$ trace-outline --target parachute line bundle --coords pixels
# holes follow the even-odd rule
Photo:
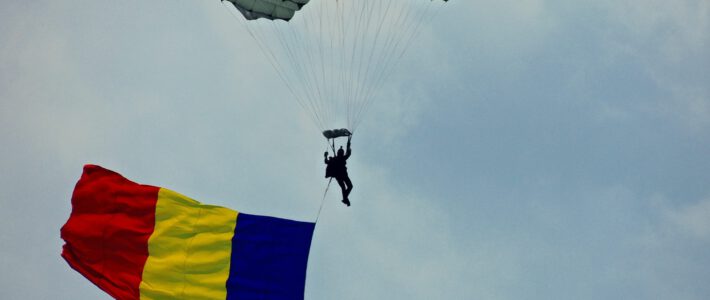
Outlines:
[[[206,205],[167,189],[134,183],[114,172],[95,165],[86,165],[72,196],[72,210],[70,218],[60,231],[64,242],[62,256],[75,270],[116,299],[303,299],[309,250],[315,224],[270,217],[245,214],[223,207]]]
[[[423,24],[428,24],[447,0],[325,0],[321,1],[293,0],[227,0],[235,7],[226,6],[239,22],[244,25],[264,55],[276,70],[285,86],[321,132],[329,128],[346,127],[355,132],[371,105],[405,53],[422,30]],[[274,6],[275,1],[291,8],[286,13]]]

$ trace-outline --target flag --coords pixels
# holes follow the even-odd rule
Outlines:
[[[107,293],[117,299],[303,299],[308,256],[315,223],[305,222],[241,213],[228,208],[204,204],[168,189],[135,183],[114,172],[95,165],[86,165],[72,195],[72,211],[70,217],[61,230],[61,236],[65,243],[61,254],[70,266]]]

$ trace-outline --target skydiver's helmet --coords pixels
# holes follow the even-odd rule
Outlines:
[[[342,147],[341,145],[337,152],[337,156],[341,157],[344,156],[344,151]]]

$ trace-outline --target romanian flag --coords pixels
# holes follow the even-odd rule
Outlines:
[[[95,165],[86,165],[72,196],[72,210],[70,218],[60,231],[65,242],[62,255],[69,265],[107,293],[118,299],[303,299],[309,250],[315,224],[270,217],[245,214],[223,207],[206,205],[167,189],[134,183],[114,172]]]

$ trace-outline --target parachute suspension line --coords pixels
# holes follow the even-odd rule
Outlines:
[[[350,107],[347,100],[352,83],[351,75],[350,73],[353,57],[354,49],[355,45],[350,45],[351,37],[354,36],[353,26],[357,26],[355,22],[358,20],[357,15],[352,13],[351,1],[344,1],[341,10],[341,26],[342,36],[340,52],[341,52],[340,58],[341,64],[340,68],[342,91],[340,100],[344,106],[345,110],[346,124],[350,125],[351,121],[349,111]]]
[[[301,97],[296,91],[292,85],[292,83],[285,74],[283,66],[279,62],[274,52],[264,44],[264,39],[259,38],[255,29],[250,26],[248,22],[244,22],[244,26],[250,35],[256,42],[261,51],[266,54],[266,58],[272,66],[276,70],[278,75],[284,83],[289,91],[293,94],[297,102],[304,110],[308,111],[309,109]],[[312,122],[319,128],[324,128],[324,126],[315,113],[311,113],[309,116]],[[239,17],[233,12],[237,8],[231,9],[222,1],[222,5],[227,9],[236,21],[241,23]]]
[[[354,28],[352,33],[353,37],[351,46],[346,45],[346,49],[350,49],[350,61],[345,70],[347,70],[347,80],[348,85],[343,98],[346,107],[347,125],[352,131],[352,126],[355,121],[353,118],[353,113],[354,109],[353,104],[355,101],[353,94],[354,89],[360,84],[355,76],[355,66],[357,61],[360,66],[362,58],[357,56],[358,51],[358,47],[364,48],[366,32],[361,29],[363,23],[369,24],[370,20],[366,18],[367,1],[360,1],[356,3],[355,1],[347,1],[353,4],[347,12],[354,12],[350,27]],[[359,3],[360,5],[359,9],[353,6]]]
[[[317,111],[315,106],[311,105],[306,105],[306,102],[302,100],[304,96],[297,93],[298,89],[294,88],[295,80],[289,77],[289,74],[284,66],[280,61],[272,48],[266,45],[267,35],[261,30],[257,30],[261,28],[257,22],[252,28],[247,22],[247,28],[260,46],[270,60],[270,61],[279,74],[281,78],[286,84],[289,89],[304,110],[311,111],[310,116],[317,127],[324,128],[324,122],[320,115]],[[306,94],[305,97],[309,103],[312,103],[312,99],[310,95]],[[277,34],[276,36],[283,39],[284,34]],[[303,77],[296,76],[296,78],[301,78]],[[273,21],[272,25],[276,25]]]
[[[334,177],[330,177],[328,183],[324,192],[323,198],[322,198],[316,218],[315,222],[316,224],[318,220],[322,209],[324,205],[326,196],[333,178]],[[329,147],[332,150],[334,157],[336,153],[335,146],[335,138],[331,139],[327,139],[326,142],[327,148],[326,146],[326,151],[327,153]]]
[[[321,17],[318,20],[318,34],[320,42],[318,44],[319,53],[320,61],[320,75],[319,79],[323,88],[323,97],[321,97],[322,104],[330,96],[329,93],[328,85],[326,85],[325,64],[326,59],[325,57],[323,41],[323,21],[326,16],[323,12],[323,7],[326,1],[321,1],[321,5],[319,7],[320,10],[319,13]],[[325,106],[324,113],[329,121],[330,123],[329,109]]]
[[[317,223],[323,207],[324,205],[328,190],[329,190],[329,187],[332,181],[332,177],[330,177],[328,183],[324,192],[322,200],[320,204],[318,212],[314,223]]]
[[[375,10],[375,5],[370,5],[370,1],[361,1],[362,5],[358,8],[363,18],[362,20],[365,25],[364,27],[359,27],[356,32],[360,33],[357,37],[353,55],[356,59],[353,63],[350,70],[354,79],[350,80],[354,87],[350,91],[347,99],[349,107],[348,114],[351,120],[347,125],[350,129],[355,121],[353,113],[357,108],[357,92],[363,85],[361,78],[363,64],[365,64],[364,58],[366,45],[370,45],[371,49],[375,47],[367,40],[369,33],[371,23],[372,25],[373,13]],[[357,46],[361,46],[358,49]]]
[[[340,1],[336,1],[336,14],[331,14],[338,16],[335,28],[341,28],[340,70],[338,78],[344,91],[342,101],[345,105],[348,128],[353,132],[361,121],[362,117],[372,101],[376,86],[381,85],[385,76],[394,64],[393,59],[400,50],[402,41],[410,40],[413,32],[418,30],[420,23],[413,21],[422,19],[427,13],[415,14],[417,5],[412,5],[411,0],[390,0],[386,4],[381,1],[373,2],[364,0],[354,2],[348,1],[340,7]],[[347,38],[351,31],[354,37]],[[331,37],[331,43],[337,38]],[[349,63],[346,63],[346,57],[349,57]]]
[[[350,11],[353,11],[360,14],[355,20],[354,29],[353,36],[354,34],[353,44],[351,48],[351,59],[348,68],[349,83],[344,100],[347,106],[347,122],[348,128],[352,129],[355,121],[353,113],[356,101],[355,96],[355,92],[361,84],[360,77],[360,70],[363,63],[362,54],[365,48],[367,35],[372,16],[368,11],[369,5],[369,1],[353,1],[353,6],[359,4],[359,7],[352,7]],[[368,25],[363,28],[362,23]],[[374,7],[373,5],[370,13]]]
[[[382,16],[379,21],[375,31],[374,40],[370,42],[371,44],[369,56],[367,61],[371,63],[366,63],[366,68],[361,79],[357,80],[363,82],[355,94],[355,104],[358,111],[362,110],[362,107],[365,103],[365,99],[361,96],[368,91],[371,84],[367,83],[372,81],[370,76],[371,68],[374,65],[376,69],[378,64],[373,63],[374,56],[378,49],[382,52],[383,49],[379,49],[379,42],[382,33],[383,25],[388,21],[387,17],[394,1],[387,1],[387,5],[386,8],[382,9],[383,1],[377,1],[380,5],[377,11],[382,12]],[[354,130],[356,124],[350,124],[351,128]],[[359,116],[356,114],[354,119],[358,121]]]
[[[323,0],[319,3],[313,0],[310,4],[303,6],[289,21],[260,19],[254,20],[242,20],[235,15],[236,9],[229,10],[233,17],[246,24],[247,30],[274,68],[299,105],[309,116],[318,129],[322,130],[345,125],[352,132],[356,131],[373,102],[379,99],[378,93],[418,35],[426,20],[434,18],[430,11],[432,7],[442,7],[445,0]]]
[[[272,26],[276,32],[276,36],[278,40],[283,46],[281,49],[287,56],[289,60],[293,60],[297,59],[294,53],[289,44],[285,43],[283,38],[287,38],[291,35],[281,32],[276,25],[272,22]],[[314,118],[318,119],[318,126],[323,126],[323,121],[320,115],[318,115],[316,109],[313,104],[313,96],[308,93],[309,89],[305,89],[304,95],[298,97],[300,98],[304,98],[309,102],[302,104],[308,107],[307,111],[310,111]],[[295,79],[288,78],[289,81],[300,81],[300,85],[304,85],[309,86],[309,82],[303,82],[303,76],[299,76],[298,77],[296,73]],[[295,72],[303,72],[302,70],[296,69]],[[295,83],[298,84],[298,82]]]
[[[341,38],[340,35],[341,31],[340,26],[340,1],[335,0],[334,7],[335,14],[328,14],[333,16],[333,21],[329,23],[337,25],[329,27],[330,31],[330,50],[331,54],[330,61],[330,71],[329,76],[333,78],[336,82],[330,85],[332,89],[332,94],[330,99],[331,103],[339,103],[336,101],[332,101],[339,99],[338,87],[341,85],[337,84],[338,77],[335,75],[341,72],[336,72],[336,50],[337,44]],[[335,105],[331,105],[331,113],[334,117],[337,115]],[[324,3],[334,3],[331,1],[324,1]]]
[[[387,59],[377,64],[383,66],[375,77],[376,81],[370,86],[370,90],[366,96],[366,103],[362,106],[362,110],[357,114],[356,119],[359,121],[353,126],[353,130],[358,127],[363,115],[368,111],[371,104],[374,99],[374,93],[380,89],[384,84],[385,79],[390,77],[406,52],[411,46],[421,32],[422,25],[430,23],[438,14],[446,2],[443,2],[439,5],[434,5],[432,1],[427,4],[425,9],[421,10],[418,14],[414,13],[414,8],[408,10],[404,19],[407,23],[415,25],[407,27],[412,29],[404,32],[399,37],[392,48],[392,52],[386,55]],[[432,6],[436,6],[434,14],[430,13]],[[403,47],[398,46],[404,41]]]
[[[426,8],[423,12],[418,19],[416,23],[416,27],[411,33],[409,39],[405,42],[405,46],[401,50],[398,57],[394,61],[392,66],[387,70],[383,70],[387,73],[382,74],[385,78],[390,76],[394,71],[404,55],[414,42],[419,34],[421,34],[421,29],[420,29],[423,24],[430,24],[433,19],[437,16],[441,9],[448,2],[441,2],[435,9],[434,14],[430,13],[431,8],[433,2],[429,2]],[[380,83],[376,88],[377,90],[383,85]],[[427,15],[429,19],[425,19]]]
[[[421,33],[420,27],[424,24],[430,24],[430,21],[438,14],[439,10],[438,8],[432,15],[430,12],[432,6],[433,1],[427,4],[426,8],[419,16],[415,25],[415,29],[410,33],[409,40],[405,42],[405,46],[400,53],[399,58],[403,57],[407,50],[409,49],[415,38],[417,36]],[[426,19],[426,16],[429,16],[429,19]],[[440,4],[443,5],[438,7],[440,8],[445,4]],[[447,2],[442,2],[445,3]]]
[[[320,71],[321,71],[322,85],[324,86],[325,92],[323,100],[325,112],[328,116],[329,121],[331,125],[335,123],[337,107],[337,97],[334,93],[334,79],[332,65],[333,65],[332,60],[334,56],[334,52],[332,46],[333,36],[332,32],[333,28],[330,24],[334,24],[333,15],[329,10],[328,1],[322,1],[321,3],[320,34],[320,49],[322,53]]]
[[[313,56],[316,55],[306,48],[306,45],[312,45],[319,41],[313,36],[315,32],[313,21],[312,18],[305,17],[302,18],[304,25],[305,38],[309,43],[301,43],[301,48],[305,56],[308,60],[308,68],[311,72],[310,75],[315,83],[315,93],[317,96],[316,101],[319,113],[324,115],[325,108],[322,108],[326,105],[324,102],[324,95],[321,90],[324,86],[318,75],[319,74],[317,64],[318,62],[322,63],[322,56],[320,60],[318,60]],[[330,120],[326,120],[327,124],[329,124]]]
[[[373,64],[375,68],[372,72],[368,74],[366,78],[369,82],[365,84],[366,89],[363,90],[360,95],[360,105],[358,110],[355,114],[355,119],[360,120],[362,113],[369,105],[370,95],[374,88],[379,82],[384,81],[384,78],[381,78],[381,70],[391,63],[391,51],[396,48],[396,43],[393,42],[404,33],[399,34],[401,35],[390,34],[384,43],[379,53],[377,58],[375,58]],[[407,28],[403,22],[403,21],[407,19],[402,17],[406,15],[399,12],[393,26],[406,29]],[[358,124],[353,124],[354,128],[358,127]],[[400,9],[396,10],[400,12]]]
[[[322,67],[324,83],[327,89],[327,92],[325,102],[331,104],[326,106],[328,110],[327,112],[332,123],[331,124],[335,122],[336,116],[337,95],[336,92],[335,76],[334,61],[335,54],[334,47],[334,42],[336,39],[336,35],[337,27],[330,25],[333,24],[337,24],[337,5],[334,9],[330,6],[332,1],[322,1],[322,14],[321,25],[323,33],[322,37],[325,56],[323,58],[323,63]]]
[[[413,28],[411,25],[414,12],[414,8],[410,7],[410,9],[404,10],[404,6],[396,11],[400,12],[395,20],[394,26],[398,28],[402,28],[402,31],[397,35],[392,34],[386,45],[386,50],[382,50],[378,63],[379,68],[371,78],[372,82],[369,86],[368,90],[362,99],[363,103],[356,115],[356,119],[361,120],[361,118],[374,99],[372,93],[380,88],[388,77],[384,76],[389,68],[395,64],[397,60],[395,57],[396,52],[399,50],[401,43]],[[359,123],[353,126],[357,127]]]
[[[362,11],[367,11],[367,25],[362,32],[362,45],[369,45],[369,51],[364,51],[365,47],[361,48],[359,61],[357,66],[356,81],[358,85],[351,95],[352,99],[350,115],[353,121],[349,125],[352,130],[357,119],[354,112],[358,110],[360,105],[359,96],[361,92],[367,85],[368,79],[367,75],[369,72],[370,67],[373,63],[371,59],[373,54],[378,50],[378,43],[377,43],[382,26],[387,17],[380,16],[383,10],[382,6],[384,5],[382,1],[375,2],[380,6],[370,5],[368,8],[369,1],[363,1]],[[384,16],[386,12],[394,1],[387,1],[388,4]],[[371,28],[374,32],[374,40],[372,37],[373,34]],[[365,65],[365,70],[363,73],[363,65]],[[372,27],[369,25],[376,24]],[[368,60],[364,59],[369,56]]]
[[[356,86],[360,84],[355,76],[355,69],[356,61],[358,65],[362,63],[362,59],[361,56],[357,56],[358,50],[364,48],[364,42],[366,35],[366,30],[362,30],[363,23],[369,24],[370,23],[366,13],[368,1],[360,1],[362,4],[359,11],[359,16],[355,24],[353,35],[354,35],[353,44],[351,48],[351,60],[349,65],[347,68],[349,77],[348,81],[349,85],[346,94],[345,99],[347,107],[347,115],[350,116],[350,122],[355,122],[352,118],[353,104],[354,101],[353,96],[353,91]],[[348,124],[348,127],[352,128],[352,124]],[[354,6],[353,11],[358,12]],[[357,3],[353,2],[353,6]]]
[[[315,82],[315,89],[309,88],[315,91],[317,101],[318,113],[322,115],[326,124],[331,124],[334,114],[335,109],[334,105],[336,102],[329,98],[330,92],[327,85],[328,79],[324,73],[327,53],[322,46],[325,41],[324,35],[319,31],[315,31],[314,28],[328,27],[323,25],[324,18],[331,14],[323,12],[323,5],[314,7],[322,10],[314,12],[320,13],[318,27],[314,23],[306,14],[299,19],[303,21],[303,31],[307,34],[302,38],[298,39],[295,44],[300,46],[300,53],[306,63],[309,67],[305,67],[312,72],[307,74],[309,81]],[[315,59],[313,51],[308,51],[307,45],[317,44],[318,48],[314,49],[322,53],[319,57],[321,59]],[[299,24],[295,24],[291,28],[296,32]]]
[[[323,206],[325,201],[326,196],[330,185],[333,178],[331,177],[330,176],[328,183],[324,192],[323,198],[322,198],[316,218],[315,222],[316,224],[318,220]],[[333,138],[333,142],[332,147],[328,142],[328,140],[326,140],[327,150],[329,146],[332,149],[334,157],[335,155],[334,140]]]
[[[390,44],[391,46],[385,54],[381,69],[380,69],[372,86],[371,90],[368,94],[370,94],[374,91],[376,86],[384,84],[386,78],[389,78],[387,70],[391,68],[398,63],[399,58],[395,57],[397,51],[402,48],[401,43],[411,32],[416,30],[415,26],[419,23],[413,23],[416,14],[415,7],[409,7],[411,8],[399,16],[401,23],[399,26],[406,28],[398,37],[400,38],[390,40]],[[358,113],[363,114],[368,107],[373,98],[367,94],[366,99],[367,103],[363,106],[363,110]],[[426,13],[422,11],[422,15]]]
[[[303,90],[308,101],[309,110],[319,121],[318,129],[322,129],[326,127],[327,121],[325,120],[317,101],[318,95],[314,94],[316,89],[317,85],[312,82],[308,72],[300,63],[293,64],[292,70],[295,78],[299,81],[302,86],[307,86]],[[299,55],[298,43],[289,41],[300,39],[299,32],[294,30],[289,30],[292,32],[286,32],[274,23],[272,21],[272,26],[279,43],[283,46],[281,49],[285,50],[289,60],[293,61],[297,61],[301,60],[303,55]]]
[[[354,81],[357,85],[350,96],[351,112],[357,109],[357,93],[364,84],[361,77],[363,66],[366,62],[364,61],[365,53],[365,45],[370,44],[372,49],[376,46],[369,43],[365,40],[368,38],[370,32],[370,28],[373,22],[372,21],[373,15],[375,11],[375,5],[367,5],[371,3],[370,1],[363,1],[362,11],[367,13],[363,15],[367,16],[365,21],[366,25],[362,31],[360,43],[362,45],[359,49],[359,52],[357,64],[357,71],[353,70],[355,77]],[[352,124],[348,124],[349,127],[352,128]]]
[[[312,102],[311,104],[318,115],[322,118],[326,117],[321,114],[319,98],[318,82],[313,75],[313,67],[304,67],[304,65],[309,66],[313,65],[312,58],[310,55],[309,51],[303,49],[305,45],[298,43],[298,40],[305,40],[309,37],[302,32],[298,31],[298,36],[291,36],[291,40],[286,39],[285,41],[289,43],[293,43],[293,50],[295,54],[292,59],[293,61],[292,66],[298,70],[303,70],[302,74],[296,74],[303,82],[307,82],[306,89],[312,96]],[[308,27],[310,19],[308,18],[302,18],[304,25],[302,25]],[[291,32],[297,33],[296,29]],[[282,45],[284,43],[282,39]]]
[[[378,58],[369,65],[375,65],[375,70],[381,69],[392,62],[387,58],[390,58],[392,49],[397,48],[392,46],[395,40],[401,39],[408,27],[406,23],[407,17],[413,10],[405,1],[392,1],[402,4],[401,8],[397,6],[393,12],[397,12],[396,17],[390,16],[388,8],[383,15],[379,17],[382,21],[380,26],[383,26],[385,21],[390,22],[391,26],[389,26],[390,30],[385,35],[385,40],[380,47],[378,54]],[[362,112],[369,102],[367,96],[376,84],[384,79],[374,75],[366,75],[364,79],[366,81],[363,85],[364,89],[359,92],[358,99],[357,111],[353,113],[353,119],[356,120],[352,126],[353,130],[357,127],[361,119]],[[373,46],[373,52],[380,44],[377,38],[372,42]],[[407,7],[411,8],[405,10]]]
[[[318,109],[314,101],[318,97],[309,92],[314,91],[313,86],[308,77],[304,75],[306,72],[299,63],[295,65],[291,64],[293,66],[292,70],[293,76],[300,86],[306,86],[307,88],[301,90],[305,95],[305,97],[308,101],[308,105],[311,113],[317,117],[322,125],[324,123],[323,116],[318,113]],[[278,48],[285,52],[287,61],[298,61],[300,58],[297,53],[298,50],[289,42],[289,39],[298,38],[295,36],[298,32],[286,32],[277,25],[276,22],[272,22],[271,25],[277,39],[275,40],[280,43],[282,47]]]
[[[357,21],[357,16],[352,14],[351,1],[343,1],[342,25],[343,39],[341,45],[341,67],[342,97],[340,100],[344,106],[346,120],[346,124],[350,123],[349,105],[347,99],[352,82],[349,70],[351,69],[349,67],[354,59],[352,54],[354,45],[350,45],[351,36],[354,32],[350,29],[355,26],[353,22]],[[354,19],[350,16],[356,17]]]
[[[342,55],[339,55],[340,60],[340,72],[338,72],[339,76],[339,85],[341,89],[338,100],[344,100],[345,93],[347,85],[345,73],[341,70],[345,70],[346,57],[346,51],[345,53],[346,45],[346,22],[345,5],[340,1],[336,0],[337,5],[340,10],[338,19],[339,21],[338,25],[340,32],[340,47],[339,51]],[[348,114],[346,112],[346,124],[350,124],[350,119]]]

